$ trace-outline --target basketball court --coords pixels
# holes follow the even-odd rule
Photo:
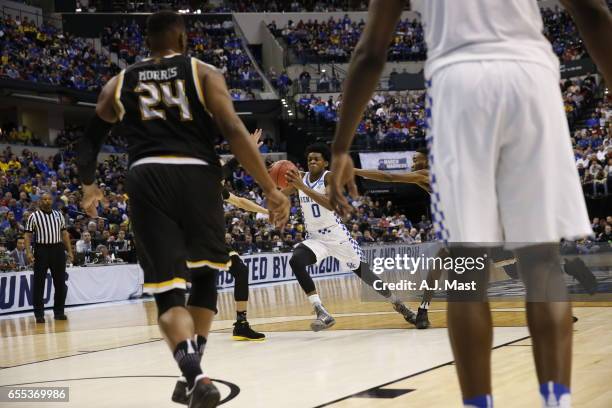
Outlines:
[[[204,371],[214,379],[222,394],[223,407],[399,407],[422,406],[441,407],[458,406],[460,398],[446,327],[445,302],[434,302],[430,311],[431,329],[418,331],[407,323],[385,303],[360,301],[360,282],[350,274],[316,280],[322,299],[336,318],[338,324],[328,331],[316,333],[310,331],[311,308],[296,282],[251,287],[248,317],[254,329],[267,333],[266,342],[237,342],[230,339],[234,314],[232,291],[220,293],[218,314],[205,354]],[[177,407],[170,398],[178,372],[158,329],[154,302],[148,299],[68,309],[69,321],[53,321],[48,313],[46,324],[37,326],[29,313],[0,319],[0,386],[38,386],[69,387],[70,403],[54,403],[63,407]],[[528,407],[541,405],[522,305],[518,302],[493,302],[494,333],[493,374],[496,405],[506,407]],[[612,401],[609,380],[612,376],[612,334],[608,328],[612,320],[612,302],[575,302],[574,313],[579,319],[574,328],[573,402],[576,407],[611,407]],[[41,404],[23,402],[1,406],[35,407]]]

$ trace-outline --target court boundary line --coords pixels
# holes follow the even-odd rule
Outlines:
[[[78,352],[75,354],[71,354],[66,356],[62,356],[48,359],[41,360],[4,367],[1,369],[7,369],[19,367],[51,361],[67,358],[78,356],[81,356],[89,354],[118,349],[128,347],[141,345],[156,342],[162,341],[164,339],[157,339],[153,340],[150,340],[142,342],[113,347],[104,349],[90,351]]]
[[[339,398],[338,399],[315,406],[314,408],[320,408],[327,407],[342,401],[355,397],[356,395],[370,392],[373,390],[391,385],[398,382],[424,374],[428,372],[436,370],[440,368],[454,364],[455,360],[454,360],[423,370],[388,382],[377,386],[372,387],[368,389],[356,392],[347,396]],[[531,336],[526,336],[524,337],[507,342],[494,347],[493,346],[491,350],[499,349],[527,339],[531,338]]]

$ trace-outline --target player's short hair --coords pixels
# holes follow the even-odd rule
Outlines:
[[[428,147],[421,147],[416,150],[416,152],[421,154],[427,157],[429,152],[427,148]]]
[[[310,145],[306,148],[306,152],[305,153],[306,157],[311,153],[319,153],[323,156],[324,160],[330,162],[331,158],[331,153],[329,148],[326,144],[322,142],[318,142]]]
[[[186,29],[183,17],[179,14],[169,10],[165,10],[153,14],[148,17],[146,25],[147,32],[147,36],[152,37],[159,37],[174,29],[182,30]]]

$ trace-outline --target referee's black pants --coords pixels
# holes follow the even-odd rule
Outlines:
[[[63,242],[56,244],[36,244],[34,250],[34,270],[33,293],[33,301],[34,315],[42,317],[44,314],[44,302],[43,300],[47,270],[50,269],[55,290],[53,310],[55,315],[59,315],[64,314],[64,308],[67,291],[67,287],[65,282],[66,276],[66,258]]]

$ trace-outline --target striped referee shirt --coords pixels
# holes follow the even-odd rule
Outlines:
[[[54,210],[52,210],[49,214],[41,210],[37,210],[29,216],[25,226],[25,232],[35,233],[35,242],[38,244],[56,244],[62,242],[62,232],[66,227],[64,218],[61,212]]]

